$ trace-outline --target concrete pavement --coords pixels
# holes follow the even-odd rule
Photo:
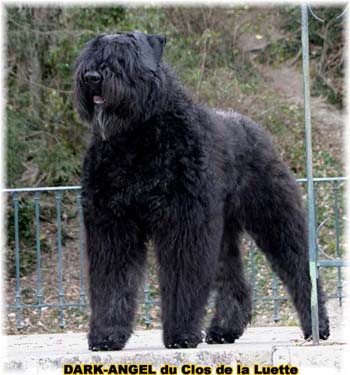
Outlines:
[[[72,363],[102,363],[106,364],[129,363],[137,363],[152,364],[156,369],[165,364],[180,366],[185,363],[215,366],[221,364],[227,364],[235,367],[237,363],[251,367],[255,363],[270,365],[289,364],[299,366],[301,370],[300,374],[310,374],[302,369],[319,368],[325,367],[334,369],[334,373],[341,368],[342,356],[350,357],[350,347],[341,336],[342,329],[335,330],[328,341],[322,342],[320,346],[315,347],[310,343],[303,340],[299,327],[250,327],[241,338],[231,345],[208,345],[203,343],[195,349],[165,349],[161,340],[161,330],[136,331],[123,351],[107,352],[88,352],[86,334],[76,333],[5,336],[7,343],[7,355],[1,354],[5,367],[5,374],[62,374],[63,364]]]

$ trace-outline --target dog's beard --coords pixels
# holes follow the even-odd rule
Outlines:
[[[133,95],[124,88],[122,84],[119,84],[117,90],[115,86],[104,86],[100,92],[94,94],[92,98],[93,114],[91,123],[93,133],[104,141],[108,141],[109,138],[115,135],[120,134],[131,128],[145,119],[144,113],[139,106]]]
[[[92,122],[92,133],[99,137],[104,141],[107,141],[110,137],[119,133],[129,125],[128,119],[124,119],[119,117],[115,114],[108,113],[106,109],[100,104],[95,104],[94,109],[94,114]]]
[[[96,121],[96,128],[97,132],[101,137],[104,142],[107,138],[107,131],[108,123],[105,118],[103,109],[96,105],[95,106],[95,119],[94,124]]]
[[[100,87],[95,89],[91,98],[93,109],[93,115],[91,123],[92,127],[92,131],[96,136],[101,138],[103,141],[107,141],[114,134],[118,133],[123,125],[123,121],[118,117],[118,109],[116,105],[119,99],[115,94],[115,90],[111,92],[110,86],[108,91],[106,88],[100,85]],[[115,97],[115,103],[110,103],[110,98]]]

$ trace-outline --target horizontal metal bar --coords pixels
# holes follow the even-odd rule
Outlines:
[[[59,304],[49,304],[41,303],[43,304],[29,305],[22,305],[18,306],[14,305],[8,305],[5,307],[9,310],[28,309],[37,309],[45,307],[48,308],[57,308],[61,307],[65,308],[86,306],[86,304],[78,303],[65,303],[61,305]],[[275,297],[277,298],[271,297],[263,297],[258,296],[252,299],[258,301],[273,301],[276,299],[283,301],[289,300],[289,297],[283,296]],[[330,298],[334,299],[339,298],[338,294],[329,294],[324,297],[330,299]],[[149,300],[146,304],[153,305],[159,304],[159,300]],[[346,294],[342,294],[340,297],[343,298],[349,298],[350,296]],[[138,302],[144,305],[144,299]]]
[[[0,191],[4,193],[23,192],[37,192],[54,191],[52,192],[58,191],[75,190],[79,190],[82,188],[79,186],[64,186],[60,187],[46,187],[26,188],[11,188],[3,189]]]
[[[285,301],[290,300],[290,298],[285,296],[279,296],[275,298],[274,297],[266,296],[265,297],[261,296],[258,296],[253,298],[254,301],[272,301],[276,300],[281,301]],[[346,294],[343,294],[339,296],[339,294],[328,294],[324,296],[328,299],[336,299],[340,297],[341,298],[349,298],[350,296]]]
[[[0,191],[6,193],[19,192],[34,192],[57,191],[76,190],[80,190],[82,186],[62,186],[60,187],[47,187],[25,188],[11,188],[3,189]],[[315,182],[323,182],[344,181],[349,181],[350,179],[350,178],[346,177],[320,177],[318,178],[317,177],[313,178],[314,183]],[[307,182],[307,178],[298,178],[297,181],[300,182]]]
[[[45,308],[43,307],[52,308],[58,308],[63,307],[61,308],[72,307],[77,307],[86,306],[79,303],[73,303],[53,304],[49,304],[41,303],[43,304],[27,305],[19,305],[21,306],[9,305],[5,307],[9,310],[28,309]]]
[[[335,259],[333,260],[319,260],[318,262],[318,266],[325,267],[350,267],[350,261],[348,261],[340,259]]]
[[[329,294],[325,295],[326,299],[337,299],[342,298],[340,299],[349,298],[350,296],[349,294],[340,294],[340,296],[337,292],[336,294]]]
[[[319,178],[313,178],[313,181],[316,182],[328,182],[341,181],[339,182],[345,181],[349,181],[350,179],[350,178],[346,177],[326,177],[322,178],[323,177]],[[307,182],[307,179],[305,178],[298,178],[297,181],[300,182]]]
[[[271,296],[257,296],[253,298],[253,300],[258,301],[271,301],[278,300],[285,301],[290,299],[290,297],[284,296],[280,296],[280,295],[275,297]],[[339,296],[338,294],[328,294],[324,296],[327,298],[339,298]],[[151,300],[147,301],[147,304],[159,304],[159,300],[155,299],[156,300]],[[340,297],[345,298],[346,298],[350,297],[349,295],[343,294]],[[145,304],[144,300],[142,300],[139,302]]]
[[[257,296],[252,300],[259,301],[277,301],[275,300],[282,301],[287,300],[290,298],[283,296],[278,296],[274,297],[266,296],[265,297],[261,296]]]

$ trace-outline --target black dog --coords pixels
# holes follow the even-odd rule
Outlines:
[[[89,265],[91,310],[89,348],[93,350],[117,350],[123,348],[131,333],[138,291],[144,273],[147,240],[153,239],[158,257],[164,344],[169,348],[195,347],[202,341],[201,324],[210,288],[216,283],[218,289],[215,314],[206,336],[207,343],[233,343],[243,332],[251,317],[251,301],[249,287],[244,276],[239,244],[242,231],[248,232],[267,257],[289,291],[299,316],[305,337],[311,337],[310,294],[312,289],[309,274],[306,222],[298,185],[274,150],[268,134],[251,120],[239,114],[219,112],[194,103],[169,66],[161,62],[165,41],[164,37],[135,32],[126,34],[101,35],[89,42],[76,62],[75,71],[76,106],[81,118],[91,125],[93,136],[83,166],[82,193]],[[325,340],[329,335],[329,325],[322,290],[319,284],[319,336]]]

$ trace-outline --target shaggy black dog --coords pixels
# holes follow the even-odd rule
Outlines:
[[[310,297],[311,285],[309,274],[306,220],[297,183],[274,150],[269,136],[260,126],[240,114],[215,111],[195,103],[180,83],[170,67],[161,62],[165,37],[134,32],[125,34],[101,35],[89,42],[77,60],[75,67],[75,86],[76,106],[81,118],[91,125],[93,136],[85,158],[82,181],[82,194],[89,266],[91,314],[89,344],[90,350],[117,350],[123,348],[131,333],[139,287],[143,279],[146,256],[146,242],[153,239],[158,260],[164,342],[167,348],[195,347],[202,341],[201,324],[211,286],[217,285],[216,312],[206,336],[206,343],[233,343],[243,332],[251,317],[251,300],[249,286],[244,276],[242,258],[239,248],[241,234],[246,230],[265,254],[288,290],[298,313],[305,337],[311,337]],[[329,325],[322,291],[319,284],[319,330],[321,339],[329,337]]]

